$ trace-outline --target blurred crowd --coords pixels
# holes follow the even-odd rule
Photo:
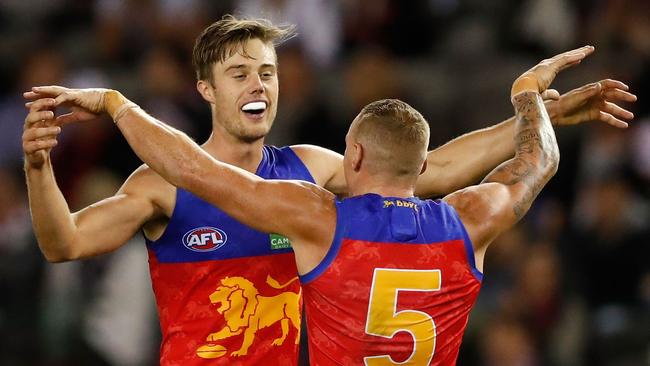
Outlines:
[[[299,36],[279,49],[280,101],[278,115],[267,144],[313,143],[342,152],[348,124],[365,103],[388,96],[403,99],[422,112],[431,125],[431,149],[465,132],[498,123],[513,114],[508,98],[511,82],[524,70],[561,51],[586,44],[595,45],[596,53],[576,68],[563,72],[553,86],[562,92],[609,76],[627,83],[640,101],[627,107],[636,114],[629,129],[623,131],[598,122],[557,129],[562,159],[558,174],[545,189],[524,221],[495,241],[486,257],[484,285],[469,323],[458,364],[497,366],[583,365],[650,365],[650,105],[650,1],[644,0],[401,0],[252,0],[230,1],[171,0],[4,0],[0,2],[0,300],[0,365],[156,365],[159,333],[143,238],[137,238],[113,254],[74,263],[48,264],[41,255],[32,232],[22,168],[21,132],[26,111],[21,93],[34,85],[59,84],[72,87],[106,87],[118,89],[159,119],[181,129],[201,143],[211,131],[209,108],[196,91],[190,57],[194,39],[203,28],[226,13],[268,18],[275,23],[296,23]],[[128,174],[141,164],[109,120],[66,127],[53,154],[56,178],[73,211],[113,194]]]

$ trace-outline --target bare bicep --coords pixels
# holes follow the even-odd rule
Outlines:
[[[79,256],[83,258],[97,255],[115,250],[130,240],[147,222],[166,215],[166,211],[173,209],[175,189],[159,177],[154,175],[150,172],[135,172],[115,195],[93,204],[71,215],[76,227],[75,242],[80,251]]]

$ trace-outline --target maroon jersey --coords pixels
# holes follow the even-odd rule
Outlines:
[[[280,235],[264,233],[251,229],[205,201],[182,189],[177,189],[176,205],[164,234],[154,242],[148,241],[150,272],[158,309],[162,334],[160,364],[164,366],[213,365],[239,366],[272,364],[297,365],[302,303],[295,259],[288,240]],[[313,182],[313,179],[302,162],[289,147],[279,148],[263,146],[263,158],[255,174],[266,179],[298,179]]]
[[[301,277],[307,320],[310,360],[313,365],[390,365],[397,364],[420,365],[454,365],[470,311],[479,292],[482,276],[475,266],[473,248],[465,229],[454,209],[442,201],[382,197],[373,193],[337,202],[337,227],[333,245],[321,263],[312,271]]]

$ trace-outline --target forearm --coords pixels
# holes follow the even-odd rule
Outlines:
[[[76,258],[77,254],[74,244],[76,227],[66,201],[56,182],[49,157],[44,164],[37,168],[25,165],[25,173],[33,228],[41,251],[48,261],[57,262]]]
[[[185,134],[159,121],[138,108],[131,108],[121,115],[116,115],[125,110],[122,106],[131,103],[119,93],[112,91],[107,93],[106,110],[116,122],[119,129],[137,156],[164,179],[175,186],[189,191],[223,210],[233,217],[246,219],[245,223],[254,227],[260,224],[246,218],[245,213],[255,211],[255,198],[259,195],[257,186],[261,179],[250,173],[212,158]]]
[[[538,93],[530,92],[518,93],[512,98],[516,113],[515,132],[515,156],[498,167],[485,178],[484,182],[495,182],[504,184],[513,188],[513,192],[520,196],[515,201],[513,207],[514,213],[517,220],[523,216],[543,187],[556,172],[559,162],[559,151],[553,128],[541,98]]]
[[[419,177],[416,188],[416,195],[426,197],[447,194],[476,183],[499,164],[513,156],[514,152],[514,146],[512,139],[514,132],[514,117],[493,126],[465,134],[428,153],[427,162],[427,170]]]
[[[195,170],[195,165],[200,158],[196,152],[202,152],[196,143],[183,133],[157,120],[138,108],[124,109],[123,106],[133,104],[117,91],[108,91],[106,95],[106,111],[114,119],[119,118],[116,124],[137,156],[152,169],[173,185],[183,187],[183,176],[186,172]]]
[[[307,218],[322,209],[323,198],[332,198],[311,184],[288,181],[272,180],[267,181],[241,168],[218,161],[205,152],[193,141],[183,133],[168,126],[150,116],[138,108],[131,108],[116,121],[118,127],[136,154],[153,170],[174,186],[187,190],[222,210],[238,221],[259,231],[280,233],[291,238],[308,237],[314,231]],[[118,93],[112,92],[108,97],[121,101],[112,106],[109,99],[106,110],[114,119],[123,105],[129,102]]]
[[[429,152],[427,159],[428,169],[418,180],[416,190],[417,196],[426,197],[444,195],[476,183],[486,176],[493,169],[506,160],[512,158],[515,153],[515,145],[512,140],[515,133],[515,117],[513,116],[498,124],[465,134]],[[546,100],[544,104],[552,125],[556,126],[560,124],[561,115],[560,104],[557,100]]]
[[[541,97],[538,93],[526,92],[513,96],[513,103],[516,112],[515,135],[515,158],[529,163],[539,167],[539,175],[545,184],[556,172],[559,162],[559,150],[552,124]]]

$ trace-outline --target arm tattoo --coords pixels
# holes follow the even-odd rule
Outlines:
[[[496,168],[485,178],[483,182],[496,182],[511,186],[521,183],[526,187],[520,198],[513,204],[513,212],[518,221],[527,211],[532,203],[543,187],[553,175],[557,169],[559,161],[559,151],[551,123],[541,98],[537,93],[525,92],[517,95],[512,99],[516,112],[515,142],[516,152],[515,157],[505,162]]]

